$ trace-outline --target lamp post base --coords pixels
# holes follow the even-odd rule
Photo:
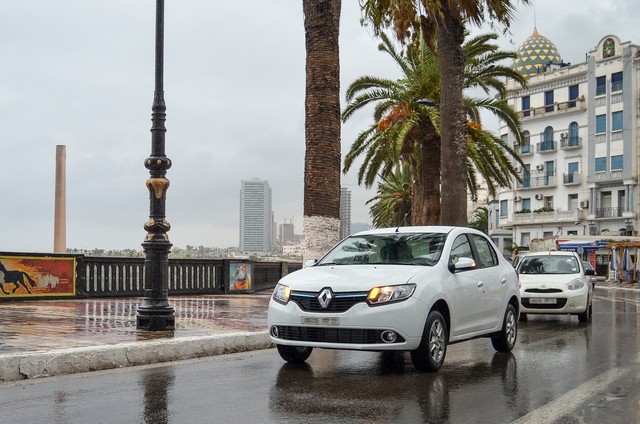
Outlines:
[[[136,328],[140,330],[153,331],[171,331],[175,330],[175,317],[174,310],[171,306],[163,307],[146,307],[143,305],[137,309],[137,323]]]

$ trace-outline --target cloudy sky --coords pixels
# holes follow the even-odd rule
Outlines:
[[[67,246],[71,248],[139,249],[145,235],[143,226],[150,212],[145,180],[150,176],[142,162],[150,153],[151,104],[153,95],[155,2],[151,0],[0,0],[0,252],[50,252],[53,247],[55,145],[67,145]],[[165,8],[165,97],[167,105],[166,153],[174,165],[166,174],[171,183],[167,198],[167,220],[173,225],[169,235],[174,246],[198,245],[224,247],[238,245],[240,180],[256,177],[270,181],[276,222],[293,219],[298,233],[302,232],[303,194],[305,57],[302,6],[301,0],[255,0],[251,1],[167,0]],[[640,43],[639,11],[634,0],[537,0],[534,7],[521,8],[509,34],[500,40],[504,48],[516,48],[532,33],[535,21],[539,32],[553,41],[566,62],[579,63],[604,35],[615,34],[623,40]],[[343,90],[361,74],[395,78],[399,73],[390,59],[377,51],[378,40],[361,24],[357,0],[343,0],[340,55]],[[343,185],[352,190],[352,222],[371,222],[365,202],[376,193],[357,186],[355,171],[343,176]],[[343,126],[342,145],[345,153],[360,130],[371,124],[371,114],[363,111]]]

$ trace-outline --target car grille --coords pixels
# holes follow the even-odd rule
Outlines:
[[[334,293],[332,298],[326,308],[321,307],[319,300],[318,301],[319,292],[292,292],[290,295],[290,300],[296,303],[303,311],[312,312],[325,312],[329,313],[344,312],[348,310],[354,305],[358,303],[365,302],[369,292],[354,292]]]
[[[561,298],[557,299],[557,304],[534,304],[530,303],[529,298],[521,298],[521,304],[525,307],[531,309],[562,309],[566,305],[567,299]]]
[[[528,293],[562,293],[562,290],[560,289],[539,289],[534,288],[530,289],[526,289],[525,292]]]
[[[381,336],[384,330],[364,329],[329,328],[315,327],[278,326],[278,338],[288,340],[311,342],[341,343],[346,344],[383,344]],[[399,343],[404,342],[404,339],[398,334],[394,343]]]

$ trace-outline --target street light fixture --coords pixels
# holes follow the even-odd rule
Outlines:
[[[152,146],[151,155],[145,161],[145,167],[150,171],[150,177],[146,182],[150,199],[150,212],[149,219],[144,226],[147,233],[146,239],[142,244],[145,255],[144,280],[144,296],[143,303],[137,308],[137,329],[154,331],[175,330],[175,313],[168,301],[168,255],[172,245],[169,241],[167,234],[171,227],[165,216],[165,209],[166,191],[169,186],[169,180],[165,178],[166,172],[171,166],[171,160],[165,156],[165,134],[166,106],[164,101],[163,80],[164,0],[156,0],[155,74],[155,88],[152,109]]]

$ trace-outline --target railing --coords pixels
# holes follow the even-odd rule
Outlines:
[[[537,143],[537,152],[550,152],[555,151],[555,141],[553,140],[546,140],[541,142]]]
[[[540,223],[561,222],[574,222],[580,219],[580,213],[577,211],[566,211],[554,210],[556,211],[540,212],[518,212],[513,214],[513,223],[516,224]]]
[[[243,292],[274,288],[280,278],[287,274],[302,268],[302,264],[295,262],[264,262],[236,259],[169,259],[167,278],[168,294],[175,295],[219,294],[234,292],[230,285],[232,268],[244,264],[249,265],[251,286]],[[82,255],[60,255],[13,253],[0,252],[0,256],[34,258],[45,262],[53,257],[71,260],[75,258],[75,298],[120,297],[139,297],[144,295],[145,258],[111,257],[89,257]],[[25,296],[22,289],[14,296],[0,296],[0,300]],[[46,297],[55,297],[55,293]]]
[[[617,218],[622,217],[622,208],[618,207],[606,207],[604,208],[597,208],[595,212],[596,216],[596,218]]]
[[[563,176],[563,184],[566,185],[579,184],[582,182],[582,178],[580,173],[578,172],[575,172],[571,173],[564,173]]]
[[[562,138],[561,137],[560,144],[561,149],[565,149],[578,148],[582,146],[582,137],[576,136],[570,136],[568,137]]]
[[[545,188],[554,187],[557,185],[555,172],[551,172],[541,176],[522,176],[522,183],[518,182],[516,184],[517,189],[522,189]]]

